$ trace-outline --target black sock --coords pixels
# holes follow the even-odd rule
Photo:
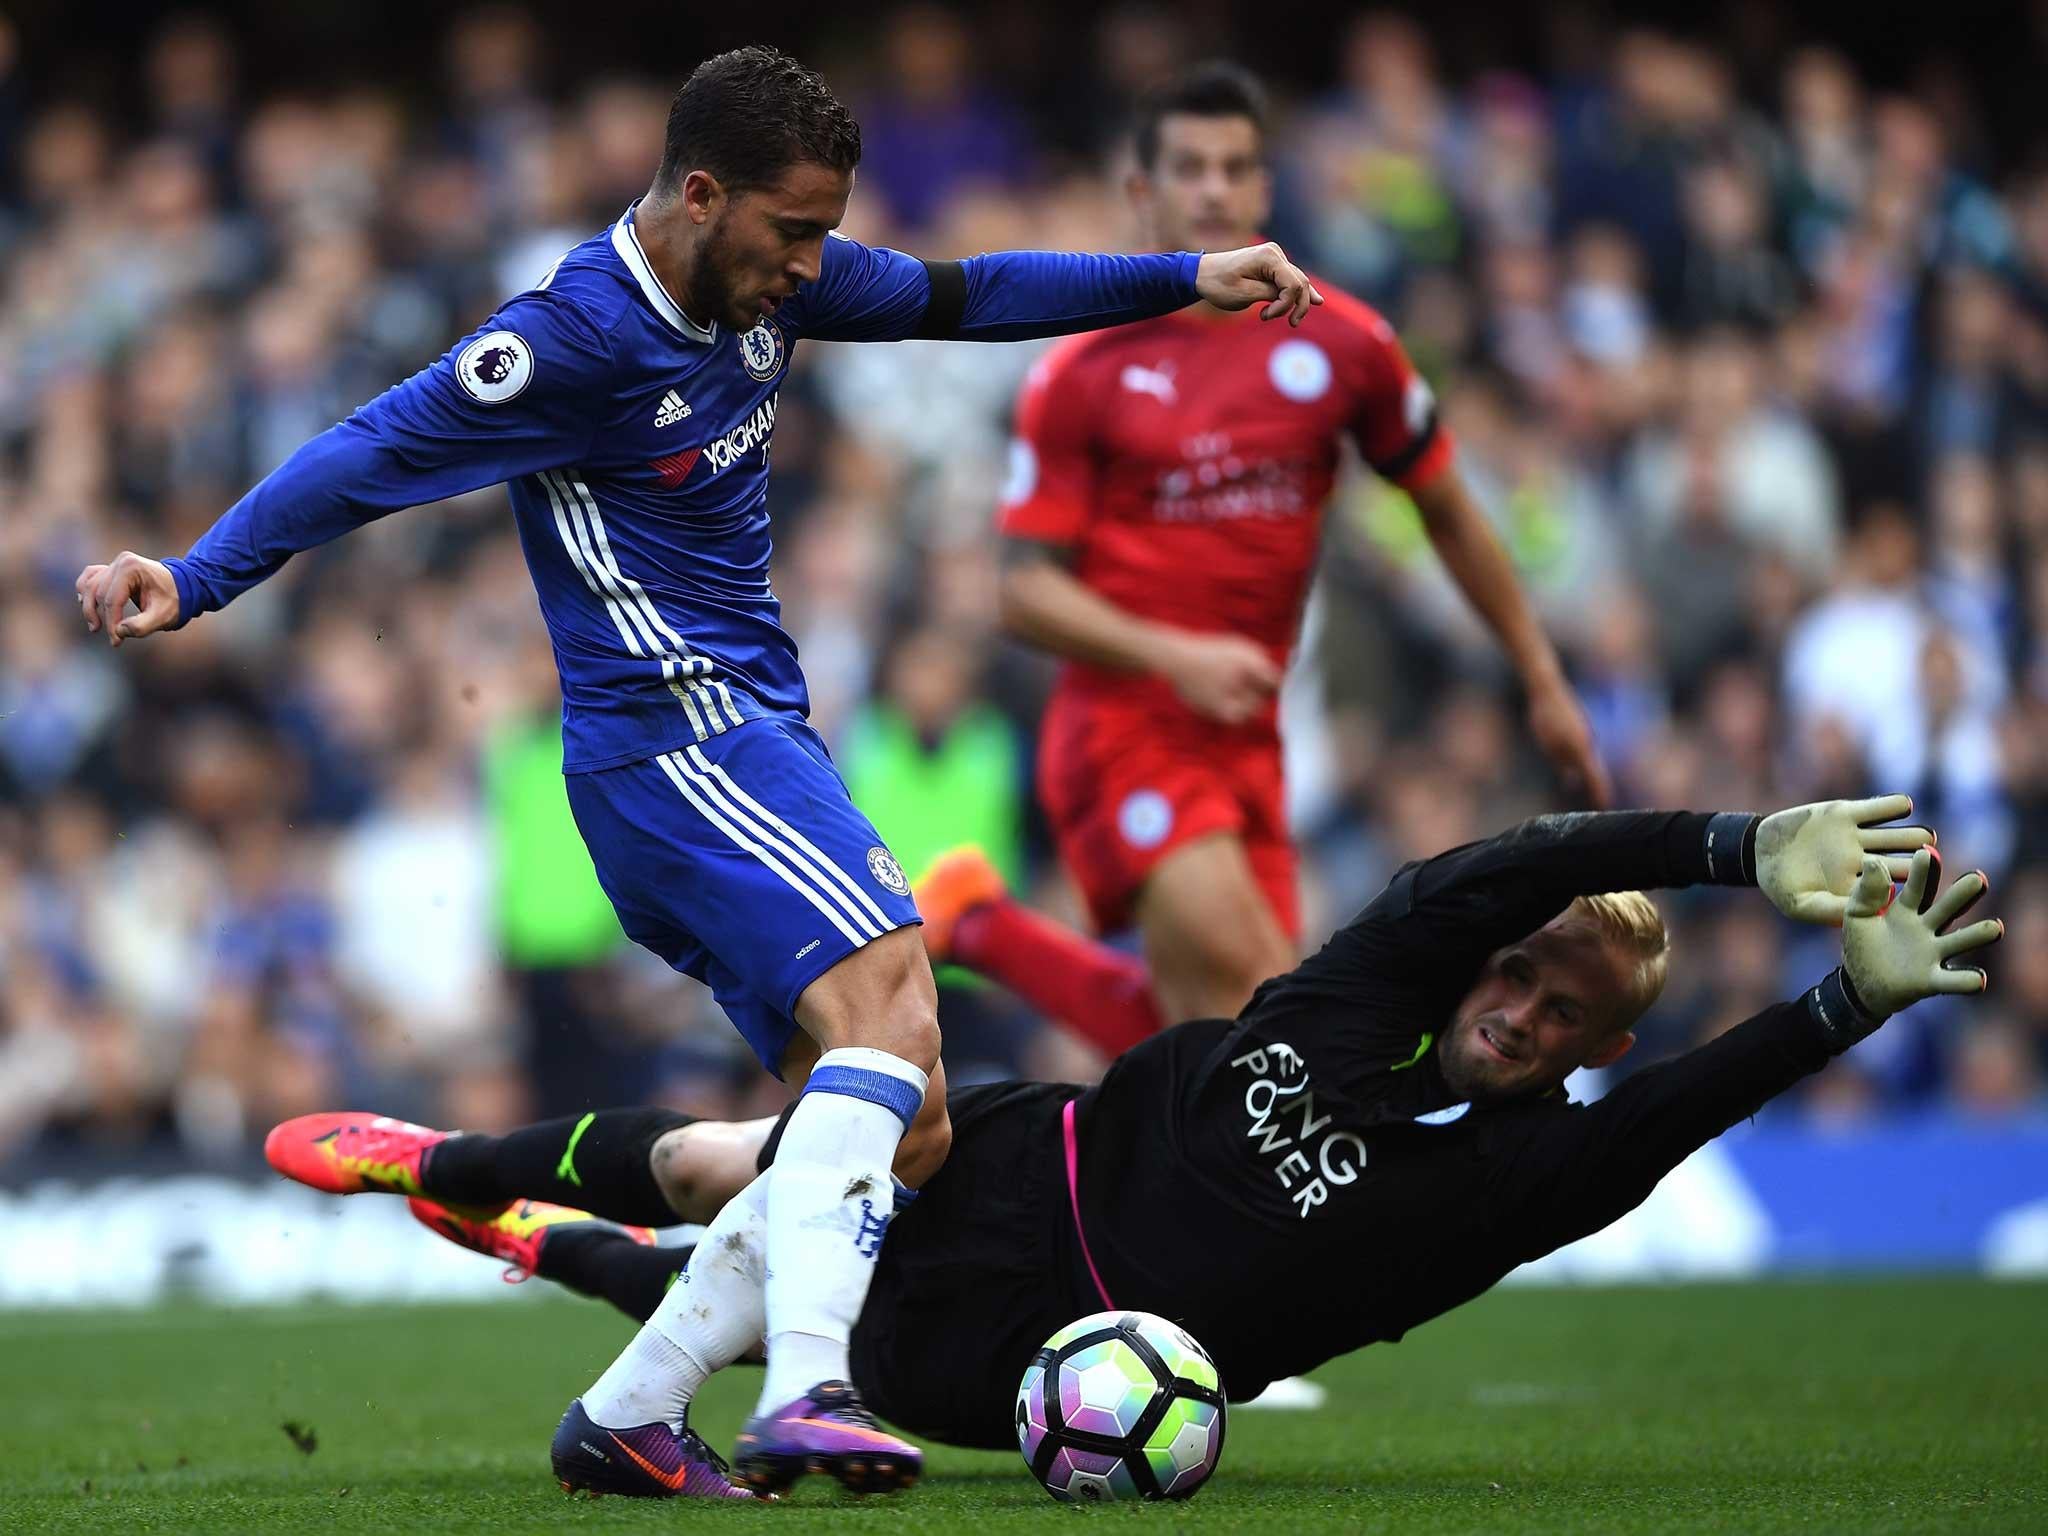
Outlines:
[[[427,1153],[422,1170],[422,1186],[436,1199],[459,1204],[495,1204],[518,1198],[540,1199],[571,1206],[617,1221],[644,1226],[672,1226],[679,1220],[655,1180],[649,1163],[652,1146],[666,1132],[694,1123],[694,1117],[658,1108],[630,1108],[600,1111],[543,1122],[498,1137],[466,1134],[438,1143]]]
[[[678,1273],[686,1267],[694,1247],[652,1247],[640,1244],[623,1234],[599,1227],[568,1226],[551,1231],[542,1248],[537,1273],[583,1294],[601,1298],[642,1324],[651,1316]]]

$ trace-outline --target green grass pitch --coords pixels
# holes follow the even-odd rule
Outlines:
[[[1189,1504],[1062,1509],[1043,1496],[1014,1455],[934,1451],[926,1482],[900,1499],[857,1501],[813,1478],[779,1509],[565,1499],[549,1478],[545,1445],[562,1406],[609,1360],[628,1328],[597,1304],[383,1310],[325,1307],[241,1313],[182,1308],[141,1314],[0,1315],[0,1531],[552,1532],[730,1526],[911,1532],[1089,1525],[1157,1531],[1615,1532],[2048,1531],[2048,1286],[1917,1280],[1496,1293],[1390,1347],[1372,1348],[1323,1370],[1332,1404],[1319,1414],[1234,1413],[1220,1474]],[[759,1377],[743,1372],[713,1385],[695,1418],[716,1443],[728,1443]]]

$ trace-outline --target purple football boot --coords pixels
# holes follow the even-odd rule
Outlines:
[[[807,1472],[828,1473],[854,1493],[896,1492],[913,1485],[922,1471],[922,1451],[882,1430],[849,1382],[824,1381],[776,1412],[751,1418],[739,1433],[735,1453],[735,1480],[763,1494],[777,1494]]]
[[[732,1483],[723,1460],[686,1426],[680,1435],[663,1422],[622,1430],[607,1429],[592,1422],[579,1399],[571,1403],[556,1432],[551,1447],[551,1460],[563,1491],[659,1498],[696,1497],[753,1499],[757,1495]]]

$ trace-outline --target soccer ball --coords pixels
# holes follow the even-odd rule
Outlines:
[[[1022,1380],[1014,1413],[1020,1449],[1034,1476],[1056,1500],[1078,1502],[1190,1497],[1213,1474],[1223,1446],[1226,1408],[1216,1367],[1206,1351],[1184,1330],[1162,1318],[1144,1312],[1110,1311],[1084,1317],[1055,1333],[1037,1353]]]

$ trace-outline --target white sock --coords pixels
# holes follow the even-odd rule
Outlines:
[[[717,1214],[682,1272],[645,1325],[582,1399],[586,1413],[601,1427],[623,1429],[660,1421],[680,1430],[693,1397],[708,1375],[740,1358],[763,1339],[766,1262],[768,1175],[762,1174]]]
[[[880,1244],[895,1205],[891,1168],[896,1148],[923,1101],[927,1075],[903,1058],[868,1048],[840,1048],[822,1054],[787,1125],[768,1177],[767,1367],[758,1413],[779,1409],[821,1381],[849,1379],[848,1341],[867,1294]]]

